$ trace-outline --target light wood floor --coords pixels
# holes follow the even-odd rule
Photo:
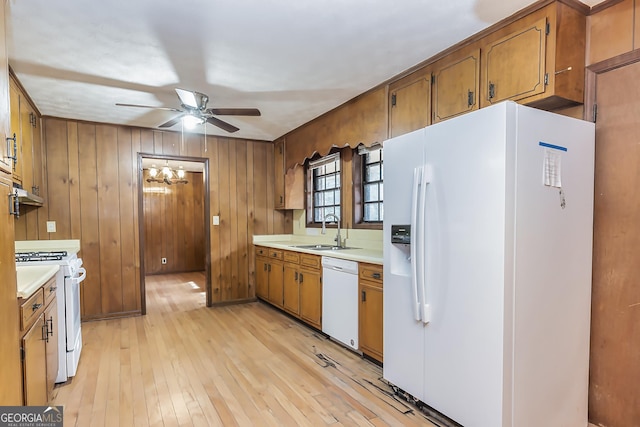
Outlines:
[[[389,394],[389,388],[381,381],[382,369],[363,359],[263,303],[254,303],[206,309],[202,273],[147,277],[147,316],[83,323],[84,346],[77,375],[71,382],[56,388],[53,404],[64,405],[64,426],[255,426],[317,426],[321,425],[368,426],[433,426],[421,412]]]

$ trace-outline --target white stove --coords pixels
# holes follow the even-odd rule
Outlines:
[[[82,266],[82,259],[77,257],[76,253],[79,248],[79,244],[70,250],[56,249],[54,241],[33,241],[29,242],[16,242],[16,265],[61,265],[56,277],[57,284],[56,295],[57,299],[59,364],[56,383],[66,382],[70,377],[75,376],[82,348],[82,341],[80,311],[80,283],[86,278],[86,271]],[[40,243],[42,250],[35,250]]]

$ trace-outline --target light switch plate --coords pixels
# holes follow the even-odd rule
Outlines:
[[[51,233],[56,232],[56,222],[54,221],[47,221],[46,224],[47,232]]]
[[[219,225],[220,223],[220,217],[216,215],[217,216],[213,216],[213,225]]]

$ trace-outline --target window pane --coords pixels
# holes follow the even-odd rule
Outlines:
[[[319,207],[324,205],[324,196],[323,198],[324,193],[319,192],[314,194],[314,206],[315,206]]]
[[[364,214],[365,216],[364,220],[369,222],[372,221],[378,221],[378,213],[377,204],[374,203],[370,204],[366,203],[368,204],[365,204],[365,210]]]
[[[334,199],[334,192],[332,191],[326,191],[328,192],[324,193],[324,199],[325,205],[331,205],[335,204]]]
[[[314,221],[317,222],[321,222],[322,220],[322,209],[320,208],[315,208],[314,211]]]
[[[335,175],[330,175],[326,177],[326,189],[332,189],[336,187],[336,180]]]
[[[337,206],[335,206],[334,211],[335,215],[336,215],[341,218],[341,212],[340,214],[341,210],[339,205]]]
[[[381,154],[381,150],[374,150],[376,151],[369,152],[366,157],[366,163],[372,163],[379,162],[380,160]]]
[[[380,211],[379,221],[383,221],[384,215],[384,205],[382,202],[379,206],[379,213]]]
[[[381,165],[379,164],[375,164],[367,166],[367,172],[366,181],[368,182],[375,181],[379,181],[381,178]]]
[[[324,171],[325,174],[334,173],[336,170],[336,166],[335,161],[324,166],[325,170]]]
[[[364,188],[364,200],[365,202],[369,202],[378,201],[379,199],[378,189],[378,185],[379,184],[376,183],[372,184],[366,184]]]
[[[379,199],[380,201],[384,200],[383,193],[383,184],[382,181],[379,185]]]

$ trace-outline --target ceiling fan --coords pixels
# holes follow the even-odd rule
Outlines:
[[[158,107],[134,104],[116,103],[117,106],[145,108],[155,109],[179,112],[180,114],[172,119],[160,125],[159,128],[168,128],[173,126],[185,117],[193,117],[197,123],[204,123],[205,121],[226,131],[232,133],[240,129],[214,116],[219,115],[261,116],[260,110],[253,108],[207,108],[208,96],[199,92],[175,88],[175,90],[181,102],[181,109],[168,107]]]

